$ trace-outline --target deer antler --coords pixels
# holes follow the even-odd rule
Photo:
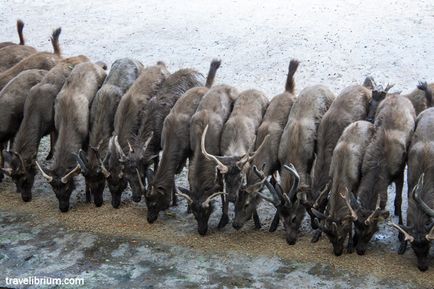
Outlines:
[[[414,237],[408,233],[400,226],[392,222],[389,222],[388,225],[394,227],[404,234],[405,238],[405,241],[409,241],[411,243],[414,241]]]
[[[35,162],[43,177],[46,178],[49,183],[53,181],[53,177],[44,172],[44,171],[41,167],[37,161]]]
[[[209,205],[212,199],[220,195],[227,195],[227,193],[223,192],[216,192],[211,195],[202,203],[202,207],[207,208],[205,207],[209,207]]]
[[[365,225],[368,225],[372,223],[373,221],[378,215],[381,209],[380,207],[381,197],[379,193],[378,195],[376,204],[376,208],[375,209],[369,216],[365,221]]]
[[[61,178],[61,182],[65,184],[69,181],[70,178],[73,177],[73,176],[81,171],[80,165],[78,163],[77,166],[64,176]]]
[[[356,221],[358,218],[357,212],[352,208],[350,198],[350,193],[347,187],[345,189],[345,195],[340,194],[340,196],[344,199],[347,206],[351,214],[353,221]]]
[[[228,167],[223,164],[216,156],[209,154],[206,150],[205,146],[205,142],[206,134],[208,129],[208,125],[207,124],[202,134],[201,141],[201,150],[206,159],[214,161],[217,163],[217,166],[221,174],[224,174],[228,172]]]

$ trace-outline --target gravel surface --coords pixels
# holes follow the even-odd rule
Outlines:
[[[428,36],[434,25],[433,3],[427,0],[379,1],[370,0],[292,1],[187,1],[150,0],[108,1],[1,0],[0,5],[0,41],[16,41],[15,18],[22,18],[26,24],[24,32],[28,44],[42,50],[52,50],[48,40],[52,29],[62,26],[60,41],[65,56],[84,54],[96,61],[101,60],[109,64],[120,57],[133,57],[148,65],[163,59],[171,71],[184,67],[193,67],[206,74],[211,58],[218,57],[223,61],[215,82],[234,85],[240,90],[251,88],[263,90],[270,98],[283,90],[289,59],[293,57],[302,61],[296,75],[297,91],[306,86],[321,83],[327,85],[337,93],[349,84],[361,82],[366,75],[372,75],[381,83],[396,83],[395,90],[411,91],[419,80],[433,81],[434,38]],[[212,215],[208,237],[200,237],[196,231],[196,224],[192,216],[185,213],[185,202],[163,214],[153,226],[146,223],[145,203],[134,204],[129,199],[129,193],[124,194],[123,203],[119,211],[110,207],[110,194],[105,191],[105,204],[99,209],[84,202],[83,178],[76,178],[79,185],[71,200],[72,210],[66,214],[59,213],[56,200],[48,185],[38,176],[32,203],[22,203],[9,178],[0,184],[0,276],[16,272],[20,277],[28,273],[62,275],[67,270],[86,277],[92,288],[104,287],[103,276],[115,276],[112,282],[120,287],[129,279],[139,288],[141,283],[158,287],[195,287],[199,284],[206,286],[250,287],[365,288],[434,288],[433,259],[429,271],[422,273],[417,270],[416,259],[410,249],[403,257],[396,254],[398,246],[396,232],[383,225],[370,245],[366,256],[348,255],[334,257],[331,246],[325,238],[313,246],[309,241],[312,233],[305,223],[299,241],[295,246],[287,246],[281,228],[274,234],[266,232],[275,210],[266,203],[260,205],[260,214],[264,227],[256,232],[250,222],[238,233],[228,225],[221,233],[216,228],[220,215],[220,209]],[[56,243],[50,250],[64,250],[69,254],[79,256],[68,261],[44,257],[43,249],[52,235]],[[20,271],[24,251],[39,256],[43,265],[35,261]],[[96,255],[91,267],[86,249],[107,247],[107,251]],[[44,139],[39,158],[44,164],[48,141]],[[186,186],[185,171],[177,180],[178,184]],[[186,269],[189,273],[183,284],[178,280]],[[122,256],[112,259],[105,256],[113,251]],[[213,272],[208,278],[193,276],[195,271],[202,275]],[[162,262],[156,257],[161,249],[165,254]],[[155,275],[143,280],[146,270]],[[74,239],[85,245],[74,248]],[[39,270],[38,267],[50,266],[50,271]],[[393,190],[391,186],[389,202],[390,209]],[[136,248],[149,245],[148,251]],[[31,224],[36,224],[40,227],[36,232]],[[189,256],[192,261],[183,263]],[[94,272],[90,276],[82,272]]]

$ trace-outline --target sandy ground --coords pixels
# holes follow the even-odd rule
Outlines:
[[[25,35],[29,44],[41,49],[51,50],[48,38],[53,28],[62,26],[61,44],[65,55],[86,54],[94,60],[102,60],[109,64],[120,57],[133,57],[148,65],[162,59],[172,72],[181,67],[193,67],[205,73],[212,57],[222,58],[223,64],[218,73],[217,82],[231,84],[240,89],[255,88],[263,90],[269,97],[282,91],[289,58],[296,57],[302,62],[296,77],[298,91],[306,86],[319,83],[326,84],[337,93],[350,83],[361,82],[368,73],[383,83],[396,83],[396,90],[406,91],[414,88],[418,80],[433,80],[432,61],[434,57],[434,39],[428,36],[434,26],[433,2],[427,1],[320,1],[273,1],[269,3],[257,1],[138,1],[57,1],[1,0],[0,5],[0,41],[17,40],[14,28],[16,18],[21,18],[26,22]],[[286,245],[281,227],[274,235],[266,231],[275,210],[266,204],[261,204],[260,213],[264,228],[256,232],[249,223],[238,233],[229,226],[221,232],[215,229],[220,215],[219,209],[211,218],[209,236],[198,237],[193,217],[185,214],[185,203],[161,215],[157,224],[149,225],[145,219],[146,211],[144,203],[133,204],[126,193],[121,209],[115,211],[109,204],[110,198],[106,191],[104,207],[98,209],[84,202],[83,186],[79,186],[72,198],[72,210],[66,214],[58,213],[56,200],[48,185],[38,178],[34,191],[34,200],[27,204],[22,203],[9,179],[0,184],[0,276],[24,276],[31,275],[62,276],[66,274],[85,276],[87,288],[125,287],[128,281],[133,287],[228,287],[387,288],[434,288],[434,270],[422,273],[417,270],[415,258],[410,249],[403,257],[395,254],[398,246],[395,232],[383,226],[370,245],[366,256],[360,257],[354,254],[335,257],[327,240],[323,238],[318,244],[310,245],[311,232],[305,223],[298,243],[294,246]],[[46,140],[39,158],[44,159],[46,152]],[[185,186],[186,179],[184,174],[177,181]],[[83,184],[82,177],[76,181]]]

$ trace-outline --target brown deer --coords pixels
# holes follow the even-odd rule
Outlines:
[[[191,157],[192,153],[190,143],[190,121],[198,106],[202,98],[213,84],[217,69],[220,67],[221,60],[213,60],[211,63],[205,87],[194,87],[185,92],[177,101],[164,121],[161,139],[162,153],[162,157],[156,172],[145,195],[148,210],[147,219],[149,223],[155,222],[160,211],[165,210],[172,204],[176,204],[176,199],[175,174],[179,174],[185,165],[187,159]]]
[[[343,132],[333,152],[330,168],[331,186],[320,198],[325,198],[327,203],[324,214],[314,209],[316,205],[311,209],[319,221],[317,225],[327,236],[333,247],[333,251],[336,256],[340,256],[343,251],[345,242],[348,237],[347,253],[353,252],[352,227],[353,221],[357,218],[356,214],[348,209],[347,202],[351,202],[354,198],[353,194],[357,192],[361,176],[361,167],[366,149],[374,134],[375,130],[374,125],[367,121],[360,120],[350,124]],[[322,202],[317,200],[318,203]]]
[[[76,153],[81,149],[86,147],[89,131],[90,105],[96,93],[101,86],[106,76],[104,69],[99,65],[88,62],[76,65],[65,82],[55,101],[55,127],[58,134],[55,146],[53,164],[51,169],[44,171],[37,161],[36,164],[42,175],[51,186],[59,202],[59,208],[61,212],[66,212],[69,210],[71,193],[75,189],[74,176],[80,173],[80,167],[77,163],[76,158]]]
[[[121,99],[116,111],[114,121],[114,130],[113,135],[109,142],[108,152],[104,160],[104,165],[107,169],[109,173],[107,179],[107,183],[112,196],[112,205],[114,209],[120,207],[122,193],[126,188],[128,183],[124,173],[124,164],[120,161],[125,159],[129,149],[128,143],[133,143],[135,137],[138,133],[141,119],[140,114],[148,103],[149,99],[155,95],[160,88],[163,81],[168,77],[169,73],[163,62],[158,62],[157,65],[144,68],[142,72],[126,93]]]
[[[260,168],[265,164],[263,171],[267,177],[280,169],[280,164],[278,158],[278,153],[281,136],[288,119],[289,114],[293,104],[296,99],[294,75],[297,70],[299,63],[296,59],[292,59],[289,64],[288,72],[284,92],[273,97],[267,108],[261,124],[258,129],[254,147],[257,153],[250,164]],[[246,183],[239,191],[235,205],[235,217],[233,223],[233,227],[240,230],[246,222],[253,217],[256,229],[260,227],[260,221],[256,209],[257,205],[261,199],[259,193],[262,189],[264,185],[252,169],[248,169],[246,176]],[[270,229],[275,230],[279,221],[277,214]],[[266,146],[262,149],[258,150],[267,135],[269,136]]]
[[[408,154],[408,200],[409,204],[407,212],[407,226],[393,224],[403,235],[399,252],[401,254],[405,253],[407,246],[407,242],[409,242],[416,256],[419,270],[424,271],[428,270],[430,245],[431,241],[434,240],[434,169],[433,165],[434,155],[434,108],[429,108],[420,113],[416,121],[416,129],[411,141]]]
[[[375,134],[368,145],[363,159],[360,183],[357,194],[358,202],[349,202],[347,203],[358,216],[354,222],[355,228],[355,234],[353,240],[356,250],[359,255],[365,254],[368,243],[378,229],[378,222],[388,217],[389,213],[385,208],[387,200],[387,188],[390,183],[394,182],[396,186],[395,206],[395,215],[399,216],[399,224],[402,224],[401,201],[402,203],[403,176],[407,151],[413,132],[415,124],[415,111],[409,100],[403,96],[393,94],[387,96],[379,105],[374,125],[375,127]]]
[[[89,136],[89,146],[87,150],[87,154],[82,150],[79,152],[77,160],[80,165],[81,172],[85,178],[86,184],[86,198],[89,203],[92,195],[96,206],[99,207],[103,204],[103,195],[106,179],[111,175],[105,167],[101,158],[106,155],[108,147],[108,143],[114,129],[114,121],[116,110],[121,98],[141,73],[143,69],[143,65],[134,59],[124,58],[115,61],[112,65],[109,73],[102,86],[98,91],[92,102],[90,113]]]
[[[161,138],[164,120],[178,99],[188,90],[194,87],[203,86],[203,75],[195,70],[191,69],[180,69],[169,76],[163,82],[160,88],[155,96],[149,100],[143,111],[143,115],[138,133],[134,141],[130,144],[128,153],[123,161],[124,171],[132,192],[132,200],[139,203],[142,195],[146,193],[145,178],[149,184],[152,177],[152,173],[148,168],[151,163],[154,163],[154,170],[158,167],[159,152],[161,151]]]
[[[55,140],[54,115],[54,103],[57,95],[75,65],[80,63],[90,61],[86,56],[78,56],[76,57],[66,58],[54,67],[43,77],[41,81],[32,87],[24,105],[23,120],[15,137],[11,151],[3,151],[9,173],[22,197],[23,201],[30,201],[32,197],[32,189],[36,172],[35,163],[41,138],[51,133],[52,149],[50,153],[52,155]]]
[[[193,152],[193,157],[189,165],[188,179],[190,186],[190,190],[185,192],[178,192],[178,194],[186,199],[198,224],[198,234],[205,235],[208,229],[208,221],[210,216],[214,209],[211,201],[224,192],[217,192],[222,188],[221,183],[216,173],[214,161],[206,157],[207,152],[217,156],[220,152],[220,145],[221,135],[224,124],[229,117],[234,102],[238,96],[238,91],[233,87],[226,85],[216,85],[209,89],[200,102],[196,112],[191,119],[190,130],[190,145]],[[228,216],[223,214],[218,227],[223,228],[228,222]],[[225,200],[222,197],[223,209]]]
[[[42,80],[46,73],[46,71],[44,70],[31,69],[23,72],[19,74],[8,83],[0,92],[0,151],[3,150],[3,145],[12,139],[17,132],[23,118],[24,107],[25,101],[29,94],[31,88]],[[3,178],[3,175],[0,171],[0,182]],[[2,159],[1,164],[3,168],[4,161]]]
[[[331,106],[335,96],[328,88],[322,85],[315,85],[302,90],[295,101],[291,109],[288,120],[281,137],[278,154],[278,158],[281,165],[288,164],[292,164],[297,172],[299,177],[298,190],[294,191],[292,195],[288,195],[292,187],[294,182],[293,175],[287,170],[280,169],[281,181],[279,185],[282,193],[288,196],[291,206],[287,206],[284,214],[278,212],[286,230],[287,240],[288,244],[292,245],[296,243],[298,231],[305,214],[305,209],[302,203],[310,194],[309,190],[311,185],[310,174],[313,165],[318,135],[318,128],[323,116]],[[292,219],[288,216],[296,216]]]

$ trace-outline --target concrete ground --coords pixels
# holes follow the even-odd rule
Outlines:
[[[0,5],[0,41],[18,40],[14,27],[17,17],[24,20],[27,43],[40,49],[51,50],[48,39],[52,29],[62,26],[60,39],[64,55],[84,54],[96,61],[101,60],[109,64],[120,57],[133,57],[148,65],[160,60],[165,61],[171,71],[184,67],[193,67],[206,74],[211,58],[218,57],[223,61],[215,82],[234,85],[241,90],[252,88],[263,90],[270,98],[283,90],[289,58],[297,58],[302,62],[296,75],[297,91],[309,85],[323,83],[337,93],[350,84],[361,82],[366,75],[373,75],[379,83],[396,83],[395,90],[407,91],[413,89],[419,80],[433,81],[434,41],[430,34],[434,25],[433,3],[429,0],[377,1],[372,0],[330,1],[309,0],[305,1],[187,1],[149,0],[107,1],[1,0]],[[209,235],[205,237],[197,236],[195,218],[185,213],[185,203],[162,214],[156,224],[150,225],[145,221],[146,210],[144,202],[133,204],[126,192],[121,209],[111,209],[110,196],[106,191],[104,207],[98,208],[84,202],[83,179],[77,176],[78,188],[72,197],[72,211],[62,215],[57,208],[57,201],[47,184],[38,176],[31,203],[23,203],[9,178],[0,184],[0,286],[6,286],[4,277],[49,276],[53,277],[78,276],[85,278],[85,288],[198,288],[434,288],[434,268],[424,273],[418,271],[415,257],[410,249],[403,257],[396,254],[398,245],[396,232],[383,224],[369,247],[367,255],[346,254],[339,257],[333,256],[331,244],[324,238],[316,245],[309,242],[312,233],[306,222],[303,226],[299,242],[294,246],[287,245],[281,228],[273,234],[266,231],[275,211],[268,204],[262,203],[259,211],[264,227],[255,231],[249,223],[240,231],[236,231],[229,225],[221,231],[215,229],[221,213],[217,208],[211,219]],[[47,151],[45,139],[38,158],[42,163]],[[185,186],[186,178],[184,173],[176,181]],[[393,198],[393,188],[389,188],[389,206]]]

